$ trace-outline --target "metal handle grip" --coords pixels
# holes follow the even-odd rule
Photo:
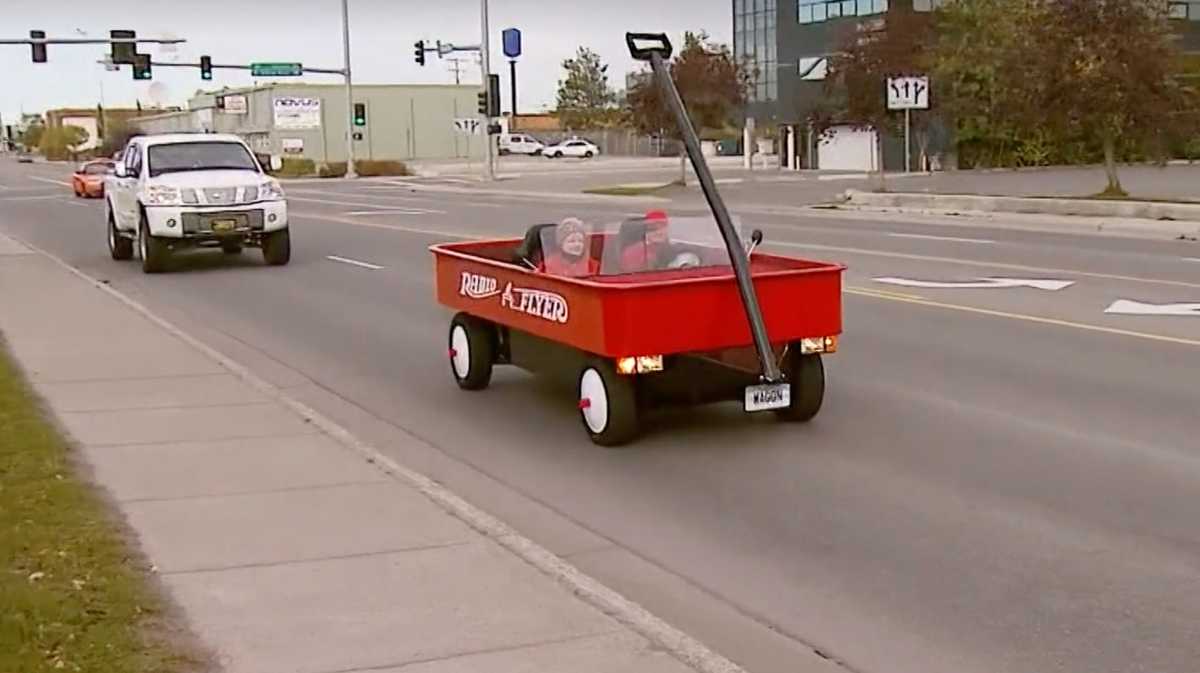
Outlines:
[[[633,59],[643,61],[650,61],[652,53],[657,53],[665,60],[671,58],[674,49],[665,33],[626,33],[626,42]]]

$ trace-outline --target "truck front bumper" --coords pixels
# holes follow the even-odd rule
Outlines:
[[[286,229],[288,225],[287,202],[282,201],[265,201],[246,205],[217,207],[175,206],[146,207],[147,222],[151,235],[164,238],[204,240],[217,240],[229,238],[244,238]]]

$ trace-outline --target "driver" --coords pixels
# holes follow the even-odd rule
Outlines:
[[[593,275],[599,273],[599,262],[588,254],[588,236],[583,222],[577,218],[567,217],[556,226],[554,234],[555,244],[554,249],[546,254],[539,270],[551,274],[574,277]]]
[[[644,216],[645,231],[644,236],[627,242],[620,252],[621,272],[628,273],[650,270],[661,267],[660,258],[669,247],[668,218],[664,210],[650,210]]]

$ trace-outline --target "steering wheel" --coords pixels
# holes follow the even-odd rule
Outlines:
[[[668,264],[668,269],[678,269],[699,267],[701,263],[700,257],[694,252],[685,251],[675,255]]]

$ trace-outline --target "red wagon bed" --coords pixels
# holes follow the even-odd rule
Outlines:
[[[435,260],[437,300],[447,307],[607,358],[713,351],[754,345],[731,267],[718,266],[577,278],[560,277],[523,268],[508,261],[520,239],[437,244],[431,247]],[[751,272],[771,343],[779,346],[809,338],[836,337],[842,333],[841,289],[842,265],[756,253],[751,258]]]

